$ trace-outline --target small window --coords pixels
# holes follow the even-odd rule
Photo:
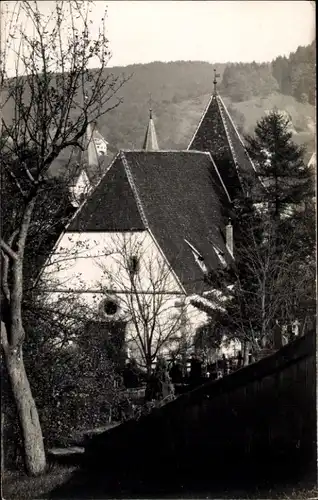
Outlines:
[[[130,256],[128,260],[128,270],[130,275],[135,276],[139,271],[139,258],[135,255],[131,256]]]
[[[200,255],[198,255],[194,252],[192,252],[195,260],[196,262],[204,273],[207,273],[208,270],[207,269],[206,265],[205,265],[203,257]]]
[[[217,255],[217,256],[221,263],[223,267],[226,267],[227,265],[226,261],[224,257],[224,253],[220,250],[214,245],[213,246],[213,247]]]
[[[205,264],[203,256],[200,253],[188,240],[184,239],[184,240],[186,243],[190,248],[194,257],[195,261],[199,266],[203,272],[204,273],[206,274],[208,271],[206,264]]]

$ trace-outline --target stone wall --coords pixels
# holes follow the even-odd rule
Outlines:
[[[190,487],[188,483],[207,484],[228,481],[253,482],[259,485],[261,481],[301,481],[314,473],[316,462],[316,382],[315,333],[313,332],[284,347],[271,356],[244,368],[222,379],[209,382],[135,422],[131,421],[93,439],[86,449],[86,465],[112,483],[129,484],[148,481],[150,485],[159,478],[164,482],[173,481],[184,487]]]

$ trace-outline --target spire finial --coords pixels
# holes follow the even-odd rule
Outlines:
[[[149,94],[149,116],[151,120],[152,118],[152,96],[150,92]]]
[[[220,76],[220,74],[216,73],[216,69],[214,69],[214,78],[213,82],[214,86],[214,90],[213,95],[217,95],[217,89],[216,91],[217,82],[217,78],[221,77]]]

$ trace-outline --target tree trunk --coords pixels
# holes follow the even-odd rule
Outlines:
[[[25,464],[26,470],[29,475],[35,476],[44,472],[46,468],[46,460],[42,432],[37,410],[25,369],[21,347],[13,349],[8,346],[5,350],[5,357],[9,378],[17,409],[23,436],[25,459]]]
[[[266,299],[265,284],[263,284],[262,294],[261,301],[261,320],[262,324],[261,327],[261,340],[260,338],[262,349],[266,346],[267,339],[266,324]]]
[[[4,448],[4,434],[5,418],[5,414],[2,410],[1,412],[1,469],[2,473],[3,473],[5,469]]]
[[[246,340],[244,343],[243,352],[243,366],[247,366],[249,363],[249,356],[250,346],[250,342]]]

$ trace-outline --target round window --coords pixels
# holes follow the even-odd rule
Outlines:
[[[118,304],[115,302],[111,300],[106,300],[104,303],[104,311],[107,316],[115,315],[118,309]]]

